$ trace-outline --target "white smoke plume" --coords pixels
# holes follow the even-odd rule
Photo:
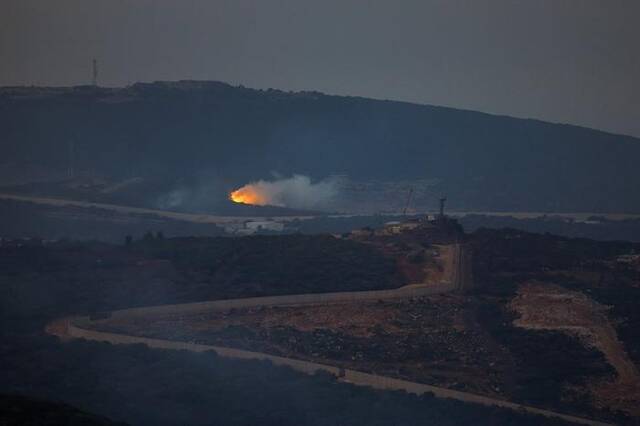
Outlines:
[[[294,175],[290,177],[271,181],[261,180],[247,184],[230,194],[231,200],[248,204],[265,205],[305,209],[321,209],[329,206],[338,193],[337,182],[332,178],[313,183],[309,177],[302,175]]]

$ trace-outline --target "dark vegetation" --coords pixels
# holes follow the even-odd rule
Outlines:
[[[405,283],[403,278],[396,269],[394,260],[385,256],[373,247],[352,241],[337,239],[327,235],[308,236],[304,235],[288,235],[284,236],[261,236],[238,238],[179,238],[167,240],[143,240],[132,249],[156,259],[169,261],[183,274],[185,283],[196,283],[210,290],[214,287],[221,297],[238,297],[321,292],[371,290],[395,287]]]
[[[203,183],[221,185],[215,202],[208,203],[211,210],[226,204],[228,190],[254,179],[269,177],[274,170],[285,175],[304,173],[316,178],[347,171],[356,179],[438,179],[433,193],[453,194],[451,208],[474,210],[627,212],[640,211],[637,171],[640,144],[636,138],[614,135],[589,129],[445,108],[351,97],[329,96],[314,92],[288,93],[275,90],[260,91],[214,82],[181,82],[173,83],[141,83],[118,89],[81,87],[73,88],[5,88],[0,90],[1,166],[8,170],[49,169],[61,173],[69,168],[71,143],[76,171],[121,179],[139,177],[165,180],[164,193],[186,186],[189,191]],[[139,190],[133,200],[157,205],[159,190]],[[196,190],[192,199],[201,198]]]
[[[579,221],[551,215],[543,217],[526,219],[512,217],[481,215],[467,215],[458,219],[467,232],[472,232],[480,228],[489,228],[498,229],[507,228],[518,229],[533,233],[543,234],[548,233],[555,235],[573,238],[585,238],[602,241],[612,240],[640,242],[640,219],[611,220],[604,217],[594,216],[585,221]]]
[[[45,244],[39,241],[5,241],[0,248],[0,288],[3,315],[18,315],[38,311],[42,314],[57,315],[51,308],[69,306],[79,313],[108,309],[239,297],[388,288],[404,284],[403,278],[396,269],[394,261],[366,244],[324,236],[285,235],[232,238],[166,238],[161,234],[148,233],[142,239],[116,246],[97,242],[61,242]]]
[[[640,243],[621,241],[604,242],[586,239],[569,238],[548,234],[536,234],[514,229],[493,230],[489,229],[478,229],[472,236],[474,251],[474,278],[481,280],[484,289],[513,291],[517,282],[525,279],[538,277],[549,278],[548,272],[552,270],[591,270],[602,272],[611,271],[611,263],[617,256],[640,252]],[[507,273],[517,278],[511,283],[505,283],[504,277]],[[497,277],[499,281],[491,281]]]
[[[126,424],[113,422],[105,418],[84,412],[77,409],[66,404],[59,403],[16,395],[0,394],[0,424],[3,426],[59,426],[63,425],[68,426],[126,426]]]

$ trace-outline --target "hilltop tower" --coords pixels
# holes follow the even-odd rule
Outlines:
[[[439,219],[444,219],[445,215],[444,216],[444,211],[445,203],[447,200],[446,196],[439,199],[440,205],[439,215]]]

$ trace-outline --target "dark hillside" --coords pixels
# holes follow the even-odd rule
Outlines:
[[[4,426],[57,426],[61,425],[72,426],[126,426],[125,423],[113,422],[105,418],[84,412],[65,404],[21,396],[15,395],[0,394],[0,423]]]
[[[436,191],[451,194],[453,209],[618,212],[640,212],[640,184],[635,166],[640,158],[640,141],[634,138],[614,135],[589,129],[445,108],[351,97],[329,96],[314,92],[288,93],[274,90],[260,91],[213,82],[142,83],[119,89],[82,87],[54,89],[40,88],[5,88],[0,90],[0,136],[2,140],[0,168],[54,170],[59,174],[66,170],[71,157],[78,171],[119,178],[160,176],[170,181],[205,175],[207,182],[229,188],[252,179],[269,177],[274,170],[285,175],[298,172],[317,178],[344,172],[357,179],[438,179]]]

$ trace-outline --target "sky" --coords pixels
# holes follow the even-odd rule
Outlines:
[[[0,0],[0,85],[76,85],[90,83],[92,58],[98,61],[100,86],[122,86],[141,81],[197,79],[222,81],[258,88],[276,88],[286,90],[317,90],[326,93],[408,101],[579,125],[640,137],[640,0],[510,0],[397,0],[393,1],[309,0]]]

